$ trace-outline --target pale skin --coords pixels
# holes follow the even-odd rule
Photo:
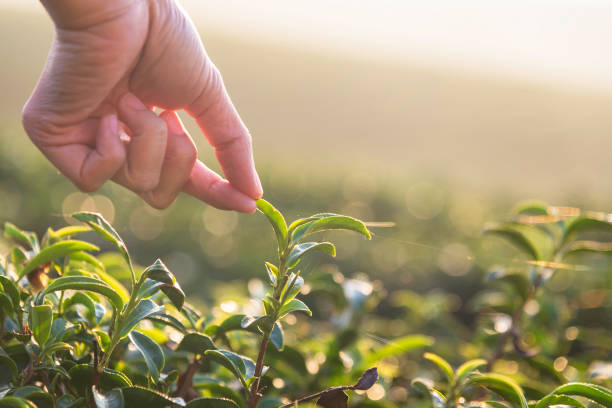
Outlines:
[[[43,72],[23,111],[24,128],[33,142],[56,167],[81,190],[88,192],[96,191],[109,179],[135,192],[154,208],[167,208],[182,191],[218,208],[250,213],[255,211],[255,199],[262,197],[262,188],[254,165],[251,137],[228,96],[219,72],[209,58],[191,21],[175,0],[41,0],[56,26],[56,34]],[[214,150],[225,177],[220,176],[198,160],[196,146],[175,113],[182,109],[194,118]],[[163,110],[159,116],[154,113],[153,106]]]

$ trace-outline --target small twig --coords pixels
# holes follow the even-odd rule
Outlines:
[[[287,404],[281,406],[278,408],[289,408],[301,403],[307,402],[320,397],[327,393],[335,391],[342,391],[353,390],[355,386],[338,386],[336,387],[331,387],[325,390],[319,392],[299,399]]]
[[[187,369],[179,378],[177,382],[177,389],[173,396],[184,398],[188,397],[188,393],[193,387],[193,379],[195,374],[199,369],[202,363],[201,359],[196,358],[193,362],[190,363]]]
[[[252,385],[252,391],[249,400],[249,408],[256,408],[257,403],[261,396],[259,389],[260,379],[262,375],[264,359],[266,352],[270,336],[269,332],[264,335],[264,336],[260,345],[259,351],[254,374],[255,379]]]

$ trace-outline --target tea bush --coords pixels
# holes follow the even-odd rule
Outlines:
[[[510,220],[486,227],[485,233],[502,237],[526,254],[530,259],[493,268],[488,278],[492,286],[473,300],[477,329],[469,350],[452,355],[483,354],[454,368],[442,357],[427,351],[421,360],[413,358],[418,350],[441,347],[449,355],[448,347],[434,343],[439,331],[458,333],[464,328],[449,320],[444,310],[447,298],[405,291],[393,294],[394,313],[408,313],[406,320],[422,333],[380,340],[366,328],[389,323],[369,320],[375,310],[388,302],[366,278],[346,278],[337,271],[315,271],[304,278],[298,269],[303,258],[318,252],[334,256],[336,247],[330,242],[306,241],[311,235],[330,230],[349,230],[371,238],[367,225],[354,218],[331,213],[316,214],[287,224],[281,212],[262,199],[257,206],[272,225],[276,241],[276,259],[263,264],[269,286],[250,291],[257,297],[247,313],[233,313],[233,307],[202,311],[185,301],[185,295],[174,275],[159,259],[145,269],[135,265],[123,239],[101,215],[85,211],[72,216],[83,224],[54,230],[49,228],[42,238],[7,223],[3,232],[14,244],[0,262],[0,335],[0,407],[150,407],[275,408],[314,403],[327,408],[347,407],[350,392],[352,406],[391,407],[398,400],[409,406],[459,407],[480,406],[501,407],[612,406],[612,392],[606,388],[606,376],[591,372],[591,383],[568,381],[564,374],[568,359],[551,361],[551,356],[582,354],[581,362],[609,352],[611,346],[582,338],[578,350],[569,350],[579,331],[571,315],[559,320],[566,324],[551,328],[546,313],[534,313],[535,308],[548,309],[546,283],[563,268],[575,268],[574,257],[612,252],[608,241],[612,226],[608,216],[534,203],[518,207]],[[109,254],[94,256],[99,247],[81,237],[92,230],[115,247],[120,257]],[[326,331],[308,324],[302,317],[314,314],[329,317]],[[440,377],[413,376],[413,372],[431,373],[428,367],[437,367]],[[553,304],[547,313],[562,312]],[[254,267],[251,276],[265,276]]]

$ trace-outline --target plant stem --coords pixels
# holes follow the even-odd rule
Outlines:
[[[251,387],[248,403],[248,408],[255,408],[261,396],[259,392],[259,386],[264,364],[264,360],[270,338],[276,319],[276,317],[269,330],[264,333],[259,349],[254,375],[255,379]],[[279,252],[279,274],[281,277],[274,291],[274,298],[279,301],[282,290],[287,279],[287,270],[285,264],[285,258],[284,253],[289,251]]]
[[[336,387],[332,387],[314,394],[304,397],[287,404],[281,406],[278,408],[289,408],[301,403],[309,401],[317,398],[329,392],[336,391],[344,391],[354,389],[354,386],[340,386]]]
[[[502,335],[493,354],[489,359],[486,367],[489,372],[492,369],[493,365],[503,354],[508,341],[516,330],[524,314],[526,304],[535,298],[541,285],[540,279],[536,279],[530,290],[529,294],[516,310],[512,317],[510,328],[505,332]]]

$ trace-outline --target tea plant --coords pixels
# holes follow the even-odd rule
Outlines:
[[[466,362],[454,370],[446,360],[434,353],[425,353],[424,357],[436,365],[446,382],[436,385],[429,379],[417,378],[412,381],[413,388],[430,399],[431,405],[435,407],[481,406],[498,407],[531,407],[568,406],[577,407],[612,406],[612,391],[599,385],[579,382],[568,382],[545,356],[541,356],[538,348],[527,349],[523,339],[527,305],[536,302],[541,291],[558,270],[572,267],[571,261],[576,254],[601,254],[612,253],[608,233],[612,232],[612,219],[606,214],[580,211],[574,208],[554,207],[539,203],[527,203],[518,206],[511,220],[486,226],[484,233],[501,237],[527,255],[527,261],[511,260],[523,266],[495,267],[488,277],[488,281],[505,283],[512,291],[505,301],[487,304],[485,300],[495,298],[487,296],[480,306],[486,312],[491,310],[505,318],[509,322],[500,335],[491,329],[487,343],[495,346],[488,359],[477,359]],[[553,377],[559,385],[550,392],[543,392],[539,378],[523,378],[521,382],[523,386],[507,376],[491,372],[500,358],[512,356],[527,363],[528,367],[535,368],[538,376]]]
[[[303,242],[310,235],[329,230],[350,230],[371,238],[370,232],[360,220],[336,214],[319,214],[295,221],[288,226],[280,212],[263,200],[258,200],[258,207],[269,219],[277,238],[278,262],[265,264],[270,283],[269,293],[262,299],[264,314],[259,316],[233,315],[214,325],[185,301],[185,296],[173,273],[159,259],[142,271],[134,265],[125,243],[113,227],[100,214],[85,212],[73,214],[84,226],[71,226],[58,230],[48,229],[41,241],[34,233],[23,231],[7,222],[4,235],[18,244],[0,262],[0,382],[1,390],[0,406],[21,407],[126,407],[139,406],[160,407],[172,406],[224,408],[257,406],[264,393],[261,381],[269,367],[264,365],[269,343],[279,352],[285,347],[281,319],[294,312],[311,313],[307,305],[296,297],[305,282],[297,267],[304,256],[317,251],[335,255],[335,246],[329,242]],[[291,406],[312,400],[323,406],[347,406],[346,390],[368,390],[378,379],[376,367],[365,371],[354,385],[332,387],[284,405]],[[109,266],[90,253],[99,249],[95,244],[73,238],[91,230],[114,245],[121,256],[128,273],[129,291],[109,270]],[[233,351],[227,334],[237,329],[261,337],[256,361]],[[167,337],[168,330],[180,334],[176,344]],[[283,401],[271,399],[266,406],[281,406]],[[226,372],[236,379],[235,385]]]

